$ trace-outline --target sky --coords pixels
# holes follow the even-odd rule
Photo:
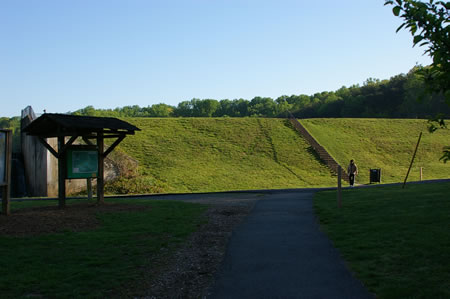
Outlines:
[[[417,64],[428,65],[432,60],[423,54],[424,48],[412,47],[412,37],[408,31],[395,32],[402,20],[392,14],[392,6],[384,6],[384,0],[324,0],[320,1],[256,0],[160,0],[0,0],[0,116],[19,116],[24,107],[31,105],[36,113],[66,113],[92,105],[99,110],[134,105],[145,107],[160,103],[172,105],[194,98],[207,99],[251,99],[256,96],[276,98],[283,95],[313,94],[324,91],[334,91],[343,86],[361,84],[369,78],[386,79],[408,71]]]

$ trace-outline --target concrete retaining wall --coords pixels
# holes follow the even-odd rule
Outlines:
[[[24,161],[25,179],[27,185],[28,195],[33,197],[36,196],[47,196],[47,149],[42,145],[37,137],[21,134],[21,149]],[[33,121],[30,115],[26,115],[21,121],[21,127],[23,128]]]

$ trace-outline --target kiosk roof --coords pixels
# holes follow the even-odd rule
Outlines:
[[[120,119],[109,117],[103,117],[81,116],[61,114],[56,114],[46,113],[35,120],[22,130],[29,135],[32,135],[46,137],[54,137],[76,133],[87,134],[85,133],[118,132],[126,134],[134,134],[135,131],[140,131],[140,129],[133,125]]]

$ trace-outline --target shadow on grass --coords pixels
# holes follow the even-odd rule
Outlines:
[[[262,124],[260,119],[257,120],[261,131],[265,137],[265,138],[270,145],[272,150],[273,160],[279,165],[284,168],[293,175],[303,182],[306,182],[303,178],[296,173],[289,167],[283,163],[282,164],[279,160],[278,155],[275,145],[271,136],[268,131]]]

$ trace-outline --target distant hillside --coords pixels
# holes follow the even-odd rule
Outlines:
[[[108,185],[107,190],[111,193],[195,192],[258,189],[292,188],[336,186],[336,177],[319,161],[310,147],[285,119],[247,118],[126,118],[125,120],[143,129],[134,136],[127,137],[120,146],[120,149],[139,161],[139,177],[126,179]],[[419,166],[424,167],[424,179],[450,178],[450,163],[445,164],[439,161],[442,147],[450,142],[450,131],[441,130],[433,134],[426,133],[426,120],[356,119],[309,119],[301,121],[305,126],[342,166],[346,167],[350,159],[355,159],[360,170],[357,183],[369,183],[369,168],[382,168],[382,182],[400,182],[404,179],[420,131],[425,132],[409,180],[419,180]]]
[[[333,185],[336,179],[332,177],[330,171],[318,161],[306,142],[291,128],[289,122],[283,119],[239,118],[126,118],[125,120],[143,129],[134,136],[127,137],[120,146],[120,149],[139,161],[141,178],[121,182],[119,186],[124,193],[127,184],[136,193],[140,188],[145,191],[164,192],[195,192],[256,189],[294,188]],[[144,190],[144,184],[153,188]],[[116,191],[110,186],[110,192]]]
[[[432,134],[427,132],[427,120],[395,119],[306,119],[300,121],[307,129],[328,151],[341,165],[346,167],[351,159],[355,159],[360,170],[357,181],[364,183],[369,183],[369,168],[381,168],[382,182],[388,183],[393,182],[403,182],[409,166],[421,130],[423,135],[413,167],[407,181],[420,180],[420,167],[423,167],[424,179],[431,179],[450,178],[450,163],[443,164],[439,159],[442,155],[442,148],[450,143],[450,130],[439,130]]]

